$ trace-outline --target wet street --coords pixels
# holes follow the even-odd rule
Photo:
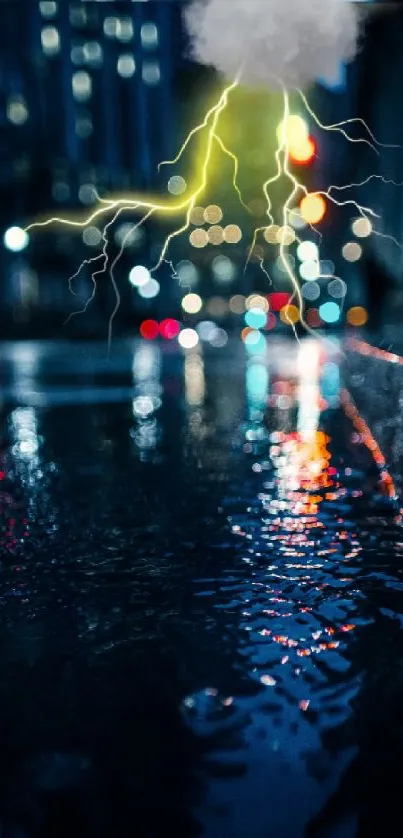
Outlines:
[[[389,402],[381,394],[389,364],[371,369],[369,359],[334,341],[268,341],[266,356],[247,356],[240,341],[219,349],[177,350],[151,342],[114,342],[109,359],[106,344],[19,343],[0,346],[0,584],[2,677],[0,683],[0,834],[6,838],[114,837],[301,838],[306,835],[346,838],[401,834],[391,825],[401,812],[400,772],[403,754],[403,570],[403,532],[400,518],[399,437],[391,422],[399,410],[398,384],[388,385]]]

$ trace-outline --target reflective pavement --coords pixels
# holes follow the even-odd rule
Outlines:
[[[0,407],[1,680],[0,685],[0,821],[6,836],[190,836],[213,838],[298,838],[307,835],[353,836],[392,835],[392,819],[400,813],[400,769],[403,753],[402,598],[399,444],[381,433],[381,393],[387,379],[385,362],[373,362],[335,341],[268,341],[266,355],[247,356],[238,342],[217,350],[198,348],[183,353],[150,342],[114,342],[109,359],[105,344],[10,344],[0,347],[1,400]],[[389,416],[398,414],[400,377],[387,385]],[[372,423],[372,391],[376,408]]]

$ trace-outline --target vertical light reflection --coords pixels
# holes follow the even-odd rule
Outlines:
[[[205,376],[203,359],[199,353],[193,353],[186,356],[184,367],[185,392],[187,404],[191,407],[199,407],[203,406],[205,399]]]
[[[161,396],[162,392],[161,379],[161,352],[158,346],[141,344],[136,348],[133,358],[132,368],[133,382],[133,395],[132,408],[134,423],[130,433],[135,445],[139,452],[140,460],[144,461],[148,460],[155,450],[160,436],[160,424],[155,415],[162,403]]]
[[[320,416],[320,388],[319,384],[322,349],[318,341],[314,340],[307,340],[300,344],[297,361],[298,377],[298,401],[297,430],[303,441],[313,440],[318,429]]]

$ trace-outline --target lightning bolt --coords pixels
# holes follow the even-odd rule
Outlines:
[[[71,317],[85,312],[94,299],[101,276],[108,276],[114,292],[115,301],[108,325],[108,342],[111,342],[113,321],[120,304],[120,294],[115,275],[116,268],[131,235],[154,216],[169,218],[183,215],[185,220],[166,236],[156,263],[151,269],[151,273],[156,271],[165,263],[172,264],[167,257],[172,241],[190,229],[193,209],[208,187],[210,167],[215,145],[231,162],[233,170],[232,185],[243,208],[249,213],[249,209],[244,200],[239,185],[239,159],[224,142],[219,131],[220,118],[228,106],[230,94],[240,85],[241,73],[237,78],[222,91],[217,102],[208,110],[203,120],[190,131],[174,159],[161,161],[158,168],[177,165],[196,135],[206,133],[204,153],[196,185],[180,200],[153,200],[137,194],[103,198],[94,190],[97,201],[95,209],[85,218],[55,216],[29,224],[25,231],[57,225],[61,225],[83,230],[97,219],[111,216],[104,226],[102,236],[103,244],[101,252],[90,259],[84,259],[77,271],[69,279],[69,288],[74,295],[74,282],[84,267],[101,265],[91,273],[92,291],[83,308],[79,311],[72,312]],[[276,164],[276,172],[265,181],[262,187],[266,205],[266,214],[271,224],[275,224],[270,192],[273,185],[284,178],[290,185],[290,190],[281,210],[282,224],[279,245],[279,257],[285,273],[289,280],[292,293],[285,310],[285,315],[297,338],[295,318],[290,316],[291,305],[296,302],[299,320],[307,331],[311,331],[304,318],[304,303],[300,283],[289,258],[287,235],[291,213],[299,196],[310,194],[307,188],[292,171],[289,139],[287,133],[287,125],[290,114],[290,97],[287,90],[283,88],[283,127],[274,156]],[[399,148],[378,142],[368,126],[360,117],[325,126],[312,108],[303,92],[299,89],[298,93],[307,112],[321,130],[340,133],[350,143],[366,143],[375,153],[379,154],[379,148]],[[335,196],[341,192],[364,186],[374,179],[399,186],[403,185],[384,178],[380,175],[371,175],[362,182],[343,185],[331,185],[327,190],[314,193],[339,207],[352,206],[360,216],[368,220],[381,218],[371,207],[365,206],[350,198],[343,199]],[[109,254],[109,231],[123,212],[139,213],[141,217],[129,230],[122,240],[119,252],[110,264]],[[254,228],[245,266],[245,271],[255,250],[259,235],[267,229],[267,225]],[[350,135],[348,128],[354,124],[359,124],[365,129],[367,136],[358,138]],[[398,246],[403,247],[394,237],[373,229],[375,234],[391,240]],[[260,268],[271,284],[271,278],[264,266],[264,258],[259,258]],[[312,229],[320,236],[319,232],[311,225]]]

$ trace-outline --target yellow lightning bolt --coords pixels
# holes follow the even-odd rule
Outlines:
[[[53,225],[64,225],[74,228],[85,228],[99,218],[111,215],[103,230],[103,245],[101,253],[90,259],[85,259],[69,281],[69,288],[74,293],[73,283],[84,266],[101,262],[100,268],[91,274],[92,292],[83,309],[71,315],[85,312],[96,295],[97,279],[108,272],[115,296],[115,304],[109,320],[108,339],[110,344],[112,332],[112,324],[120,303],[120,294],[114,272],[128,240],[134,232],[156,214],[168,217],[184,214],[184,221],[172,232],[167,235],[157,261],[151,271],[156,271],[166,259],[172,241],[188,230],[191,225],[192,211],[207,188],[214,144],[231,160],[233,167],[232,184],[242,206],[249,213],[238,184],[239,170],[239,159],[225,144],[219,132],[219,119],[228,106],[229,96],[240,84],[240,75],[223,90],[218,100],[207,112],[203,120],[191,130],[174,159],[162,161],[158,167],[177,164],[196,135],[207,131],[205,150],[197,184],[185,197],[178,201],[151,200],[135,194],[126,196],[103,198],[95,191],[98,206],[85,218],[69,217],[53,217],[27,225],[26,231]],[[266,213],[270,223],[274,224],[270,187],[284,177],[290,184],[290,192],[282,207],[282,223],[279,256],[285,273],[289,279],[293,293],[284,312],[296,335],[295,320],[288,316],[292,302],[297,301],[299,318],[305,329],[310,330],[304,319],[304,304],[299,281],[288,257],[287,229],[290,215],[299,194],[309,195],[308,189],[292,172],[290,166],[290,150],[287,132],[287,124],[290,114],[290,95],[284,88],[283,95],[283,128],[275,154],[276,168],[275,174],[263,183],[263,192],[267,206]],[[310,105],[304,93],[298,91],[305,108],[318,127],[325,131],[338,131],[351,143],[364,142],[376,153],[380,147],[399,148],[378,142],[364,120],[357,118],[329,125],[323,124]],[[360,182],[343,185],[331,185],[326,191],[316,192],[338,207],[353,206],[361,217],[377,219],[381,218],[371,207],[363,206],[353,199],[340,200],[333,194],[365,185],[375,178],[399,186],[403,185],[384,178],[380,175],[372,175]],[[110,265],[108,251],[108,232],[121,214],[126,211],[142,213],[141,219],[131,227],[122,240],[120,250]],[[268,229],[266,225],[255,228],[245,267],[245,271],[257,245],[258,235]],[[351,136],[346,129],[353,124],[361,124],[366,130],[368,137],[356,138]],[[260,268],[271,283],[270,277],[264,266],[264,258],[259,258]],[[375,230],[375,234],[393,240],[397,246],[402,246],[395,238]]]

